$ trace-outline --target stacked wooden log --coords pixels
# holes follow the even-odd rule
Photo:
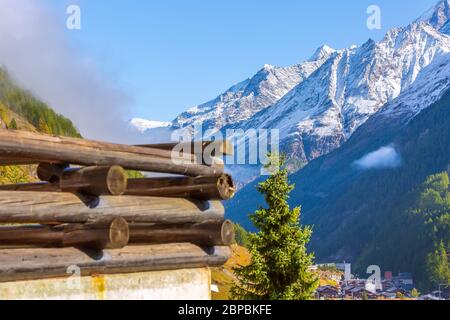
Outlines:
[[[224,219],[224,208],[221,202],[234,196],[235,189],[232,178],[224,172],[223,162],[219,157],[232,153],[232,146],[226,142],[195,142],[132,146],[61,137],[18,131],[0,130],[0,165],[37,165],[36,175],[42,182],[0,186],[0,249],[0,258],[10,248],[59,248],[68,247],[101,250],[125,249],[128,245],[153,245],[187,243],[207,248],[229,246],[234,239],[233,224]],[[155,177],[128,179],[126,169],[167,175]]]

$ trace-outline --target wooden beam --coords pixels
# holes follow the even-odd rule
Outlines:
[[[101,195],[121,195],[125,193],[128,179],[125,170],[119,166],[105,167],[91,167],[81,168],[74,170],[64,170],[63,166],[46,164],[40,164],[38,167],[38,176],[42,179],[46,179],[50,182],[7,185],[0,185],[0,190],[48,192],[63,192],[78,193],[84,195],[100,196]]]
[[[186,177],[169,177],[155,178],[129,179],[127,190],[125,194],[129,195],[150,196],[179,197],[189,197],[202,200],[228,200],[234,196],[236,189],[231,176],[225,174],[218,177],[198,177],[194,178]]]
[[[0,191],[25,191],[46,192],[61,192],[61,189],[58,183],[39,182],[37,183],[26,183],[7,185],[0,185]]]
[[[231,255],[230,247],[217,247],[206,249],[186,243],[173,244],[142,246],[128,246],[122,249],[98,251],[81,250],[74,248],[53,249],[41,248],[6,249],[0,250],[0,282],[16,281],[62,277],[70,277],[69,268],[75,266],[79,268],[81,276],[140,272],[223,266]]]
[[[108,166],[119,165],[126,169],[178,174],[193,176],[203,175],[208,176],[220,175],[224,172],[220,167],[208,166],[196,163],[195,156],[176,156],[170,151],[158,149],[114,144],[74,138],[58,137],[22,131],[0,130],[0,159],[32,159],[41,162],[58,162],[74,164],[85,166]]]
[[[220,201],[204,201],[173,198],[126,196],[107,196],[84,198],[71,193],[49,192],[7,191],[0,191],[0,223],[40,223],[44,224],[65,223],[83,223],[103,217],[122,217],[130,223],[134,222],[151,223],[162,223],[166,222],[175,223],[197,222],[212,219],[221,219],[224,215],[224,208]]]
[[[204,246],[228,246],[232,244],[235,238],[234,227],[231,221],[215,220],[197,223],[177,224],[134,224],[130,225],[130,243],[139,244],[179,243],[188,242]]]
[[[0,166],[8,166],[27,165],[31,165],[38,164],[39,162],[39,161],[28,159],[7,158],[3,158],[3,154],[0,159]]]
[[[124,169],[119,166],[113,166],[111,167],[88,167],[77,170],[69,171],[70,170],[63,171],[59,182],[61,191],[85,194],[90,195],[123,195],[127,188],[127,175]]]
[[[128,243],[129,239],[129,232],[128,223],[122,218],[116,218],[114,219],[101,219],[94,222],[83,224],[76,224],[62,225],[54,227],[36,226],[4,226],[0,227],[0,244],[8,246],[26,246],[49,247],[74,247],[95,249],[99,250],[108,249],[117,249],[125,247]]]
[[[233,146],[231,142],[227,140],[220,141],[203,141],[181,142],[177,142],[158,144],[154,144],[138,145],[142,147],[173,151],[173,150],[182,151],[187,153],[198,154],[202,154],[207,153],[213,157],[225,155],[234,155],[234,150]]]
[[[121,177],[118,182],[114,183],[103,179],[97,184],[93,181],[86,180],[86,183],[78,183],[75,181],[62,179],[61,182],[49,183],[46,182],[10,185],[0,185],[0,190],[5,191],[25,191],[48,192],[68,192],[99,196],[102,195],[119,195],[123,194],[136,196],[140,196],[191,198],[199,200],[227,200],[233,197],[236,190],[231,176],[227,175],[222,175],[218,177],[171,177],[149,178],[131,179],[125,180]],[[111,185],[116,186],[112,189]]]

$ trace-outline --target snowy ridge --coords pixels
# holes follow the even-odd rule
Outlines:
[[[442,28],[443,28],[450,18],[450,0],[441,0],[437,5],[431,8],[424,14],[418,19],[414,22],[425,22],[429,24],[434,28],[443,32]]]
[[[321,47],[317,55],[306,62],[289,67],[277,67],[270,65],[266,65],[254,76],[232,87],[215,99],[204,104],[194,107],[177,117],[173,123],[176,128],[186,127],[201,124],[208,129],[215,129],[219,130],[228,125],[238,123],[247,120],[260,111],[275,103],[294,87],[307,78],[318,68],[322,65],[334,50],[328,47]]]
[[[171,127],[173,123],[169,122],[154,121],[136,118],[135,118],[130,121],[131,126],[135,128],[142,133],[150,129],[162,128]]]
[[[266,65],[254,76],[232,87],[215,99],[204,104],[193,107],[176,118],[171,125],[172,129],[187,128],[202,124],[204,129],[224,130],[228,128],[251,129],[280,129],[281,147],[289,156],[307,162],[334,150],[351,137],[354,132],[370,118],[375,115],[383,117],[404,117],[406,121],[437,100],[450,85],[450,0],[443,0],[409,26],[390,30],[380,42],[370,40],[360,46],[355,46],[337,51],[326,46],[320,47],[308,61],[289,67],[278,67]]]
[[[331,151],[338,147],[352,135],[355,130],[381,109],[387,103],[395,99],[415,83],[422,71],[426,71],[422,77],[427,81],[421,81],[416,87],[419,91],[407,91],[412,95],[409,99],[403,98],[400,110],[407,113],[419,106],[429,106],[434,100],[434,94],[443,90],[447,84],[446,80],[438,81],[447,76],[449,70],[443,66],[448,62],[450,47],[450,37],[441,33],[425,22],[416,22],[405,28],[392,29],[379,43],[370,40],[360,47],[354,47],[336,52],[320,68],[281,99],[278,103],[256,115],[245,124],[245,128],[275,128],[280,130],[280,136],[285,149],[289,154],[306,162]],[[433,95],[420,96],[419,92],[427,91],[427,88],[433,88]],[[441,78],[433,78],[437,73]]]

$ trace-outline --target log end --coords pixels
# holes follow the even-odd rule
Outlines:
[[[231,176],[226,174],[224,174],[219,177],[217,181],[217,184],[220,195],[223,200],[227,200],[233,198],[235,194],[236,190],[236,188],[233,180]]]
[[[126,220],[122,218],[115,218],[111,223],[109,231],[109,242],[104,249],[118,249],[123,248],[128,245],[130,237],[130,233],[128,224]]]
[[[113,166],[109,168],[107,175],[107,187],[111,195],[116,195],[114,196],[122,195],[124,194],[127,188],[127,174],[125,170],[120,166]]]
[[[223,245],[228,246],[229,246],[234,243],[235,237],[235,231],[233,223],[229,220],[227,220],[222,224],[221,233],[221,234]]]

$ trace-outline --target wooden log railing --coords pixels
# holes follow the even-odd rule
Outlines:
[[[203,201],[178,198],[171,198],[169,202],[167,198],[155,197],[119,196],[103,196],[95,198],[91,202],[86,204],[83,199],[74,194],[69,193],[49,192],[5,191],[0,191],[0,223],[40,223],[44,224],[65,223],[84,223],[102,217],[122,217],[129,222],[156,223],[183,223],[196,222],[214,219],[222,219],[224,215],[224,206],[218,201]]]
[[[106,250],[102,252],[92,251],[84,251],[74,248],[61,248],[55,255],[55,250],[50,248],[38,248],[4,249],[0,250],[0,282],[29,280],[72,276],[68,271],[71,266],[78,266],[81,276],[88,276],[94,274],[121,274],[128,273],[191,268],[214,267],[221,266],[231,257],[231,250],[227,247],[214,247],[207,250],[193,244],[184,243],[173,244],[128,246],[122,249]]]
[[[128,244],[130,234],[128,224],[123,218],[117,218],[113,219],[102,219],[92,222],[84,224],[78,224],[60,225],[55,227],[41,226],[37,225],[31,226],[4,226],[0,227],[0,244],[3,246],[30,246],[53,247],[74,247],[95,249],[99,250],[108,249],[119,249],[124,247]]]
[[[84,274],[97,273],[119,273],[214,266],[224,264],[231,254],[227,247],[234,241],[234,225],[229,221],[224,220],[224,207],[220,201],[231,199],[236,191],[233,179],[224,173],[224,161],[219,157],[233,154],[233,146],[226,141],[176,143],[132,146],[53,136],[14,130],[0,130],[0,165],[37,165],[36,175],[43,182],[8,185],[0,185],[0,282],[62,276],[66,275],[68,265],[78,265]],[[125,169],[170,174],[164,177],[128,179]]]
[[[38,183],[19,184],[11,185],[0,185],[0,190],[7,191],[68,192],[97,196],[104,195],[122,195],[166,197],[172,197],[191,198],[201,200],[228,200],[234,196],[236,189],[231,176],[227,175],[223,175],[216,177],[172,177],[127,179],[125,171],[119,167],[115,166],[113,167],[97,167],[83,168],[77,171],[62,171],[59,178],[48,170],[45,173],[45,178],[55,182],[51,183],[42,182]],[[54,167],[58,171],[59,166]]]
[[[129,179],[127,189],[125,194],[129,195],[146,196],[184,197],[188,197],[203,200],[227,200],[233,197],[236,191],[234,183],[230,175],[222,175],[218,177],[198,177],[194,178],[186,177],[171,177],[139,179]]]
[[[141,243],[148,244],[173,243],[181,243],[188,242],[204,246],[228,246],[232,244],[234,240],[234,226],[230,221],[216,220],[196,223],[180,224],[134,224],[130,225],[130,243],[137,244]]]
[[[98,221],[84,224],[66,224],[54,226],[30,225],[0,226],[0,246],[17,247],[54,247],[58,248],[67,247],[89,248],[98,250],[122,248],[129,244],[158,244],[181,243],[191,243],[202,246],[230,246],[234,240],[234,226],[230,221],[214,220],[195,223],[184,223],[180,224],[168,223],[156,223],[150,224],[140,223],[128,224],[122,217],[113,219],[102,219]]]
[[[139,147],[100,142],[75,138],[57,137],[22,131],[0,130],[0,158],[9,161],[13,159],[29,159],[34,161],[54,163],[67,163],[85,166],[108,166],[119,165],[126,169],[178,174],[193,176],[215,176],[223,173],[223,168],[219,166],[207,166],[197,163],[195,157],[186,155],[178,156],[171,151],[147,147]]]

